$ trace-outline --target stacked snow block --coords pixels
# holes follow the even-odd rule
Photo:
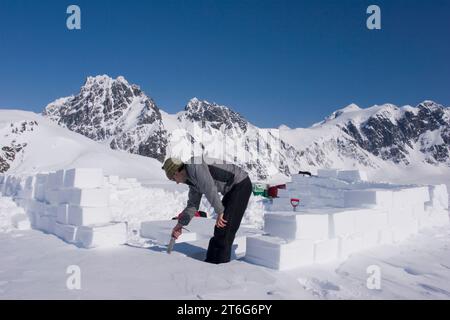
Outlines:
[[[348,170],[328,169],[318,169],[317,173],[318,177],[327,178],[332,178],[341,180],[346,181],[350,183],[366,181],[368,180],[367,174],[365,171],[361,170]]]
[[[379,185],[379,184],[367,182],[367,175],[364,171],[356,170],[318,169],[318,176],[309,177],[301,175],[292,175],[292,181],[287,184],[287,188],[278,192],[278,198],[273,199],[272,205],[267,208],[270,211],[289,211],[293,209],[290,203],[291,198],[300,198],[300,206],[309,208],[316,207],[331,207],[342,208],[346,207],[344,193],[348,190],[361,189]]]
[[[126,242],[127,232],[125,223],[117,223],[111,222],[111,213],[109,205],[109,190],[105,187],[102,169],[94,168],[75,168],[31,176],[24,179],[23,187],[16,193],[14,200],[25,209],[30,217],[32,227],[55,235],[69,243],[72,243],[85,248],[121,245]]]
[[[433,185],[429,186],[429,197],[430,195],[429,203],[427,203],[427,206],[432,207],[438,209],[447,209],[449,208],[448,195],[447,188],[445,184],[441,184],[439,185]]]
[[[7,196],[9,197],[16,196],[19,190],[23,189],[24,183],[21,178],[10,175],[2,175],[2,183],[0,186],[0,192],[1,192],[3,196]]]
[[[76,238],[77,243],[83,247],[87,248],[98,247],[113,247],[118,245],[125,244],[127,240],[127,223],[117,223],[111,222],[104,225],[80,226],[77,231]]]
[[[245,260],[252,263],[278,270],[287,270],[313,263],[314,259],[314,242],[311,240],[304,240],[288,241],[278,237],[261,236],[259,237],[247,237]]]
[[[365,171],[359,170],[339,170],[338,173],[337,178],[351,183],[354,182],[368,181],[367,173]]]
[[[448,195],[447,188],[445,184],[435,185],[429,186],[429,201],[425,202],[424,211],[418,212],[423,215],[419,217],[419,223],[420,227],[425,227],[437,225],[445,225],[449,223],[449,210]]]
[[[267,212],[264,217],[264,230],[267,235],[247,239],[246,260],[280,270],[298,267],[314,263],[324,263],[339,259],[346,259],[350,254],[363,249],[370,248],[382,243],[382,235],[388,223],[387,214],[382,211],[370,209],[358,208],[341,209],[337,208],[320,208],[315,209],[307,209],[301,212]],[[302,247],[304,252],[291,252],[288,259],[282,253],[298,246]],[[265,245],[268,250],[275,254],[266,255]]]
[[[448,206],[440,207],[441,201],[437,199],[443,199],[448,197],[445,185],[438,186],[412,186],[401,188],[396,187],[390,190],[382,189],[350,190],[345,193],[345,202],[346,206],[353,206],[370,208],[386,212],[388,220],[388,225],[384,231],[386,238],[392,238],[392,242],[399,242],[418,232],[421,228],[440,225],[444,224],[449,222],[448,213]],[[429,191],[436,189],[441,190],[436,193],[439,194],[433,203],[433,193]]]
[[[300,207],[344,207],[344,191],[354,188],[347,182],[333,178],[319,177],[307,177],[300,175],[292,175],[292,182],[288,183],[286,189],[282,189],[278,191],[278,198],[273,199],[272,203],[268,208],[269,211],[292,211],[293,208],[290,202],[290,198],[300,198]]]
[[[338,170],[336,169],[318,169],[317,174],[320,177],[329,178],[333,178],[337,179],[338,177]]]
[[[324,263],[339,259],[345,259],[353,253],[380,245],[398,243],[419,232],[421,228],[449,224],[448,201],[448,193],[445,185],[430,186],[398,185],[384,183],[366,182],[367,176],[357,170],[318,170],[318,177],[307,177],[300,175],[293,175],[285,190],[279,190],[279,198],[275,198],[267,208],[264,217],[264,229],[266,235],[247,239],[246,259],[251,262],[280,270],[284,270],[314,263]],[[302,205],[295,212],[290,202],[291,198],[299,198]],[[301,253],[298,248],[303,248]]]

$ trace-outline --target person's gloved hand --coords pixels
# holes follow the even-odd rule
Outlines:
[[[172,237],[176,239],[178,239],[178,238],[182,233],[183,224],[182,226],[180,223],[176,223],[178,224],[173,228],[172,233]]]

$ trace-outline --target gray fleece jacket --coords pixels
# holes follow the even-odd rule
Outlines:
[[[200,157],[194,157],[184,165],[187,173],[187,180],[186,182],[189,186],[188,200],[187,205],[179,217],[179,223],[183,225],[187,225],[195,214],[199,207],[203,193],[209,202],[213,207],[217,214],[224,212],[224,208],[219,195],[219,191],[223,195],[230,191],[232,187],[245,179],[248,175],[243,169],[236,165],[221,160],[211,159],[204,159]]]

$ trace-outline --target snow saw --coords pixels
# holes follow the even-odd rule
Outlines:
[[[170,254],[171,254],[172,251],[176,241],[176,237],[175,239],[172,235],[171,238],[167,247],[167,253]],[[190,230],[184,227],[181,228],[187,231],[190,232]]]
[[[171,254],[172,251],[176,240],[174,237],[171,237],[170,241],[167,248],[167,253],[170,254]]]

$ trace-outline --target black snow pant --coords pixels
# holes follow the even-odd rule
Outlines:
[[[235,185],[233,187],[223,198],[222,203],[224,207],[224,218],[227,222],[225,228],[219,228],[215,226],[214,231],[214,235],[210,240],[205,262],[214,263],[216,264],[229,262],[231,257],[231,252],[236,233],[240,225],[252,192],[252,185],[251,180],[247,177],[242,181]]]

